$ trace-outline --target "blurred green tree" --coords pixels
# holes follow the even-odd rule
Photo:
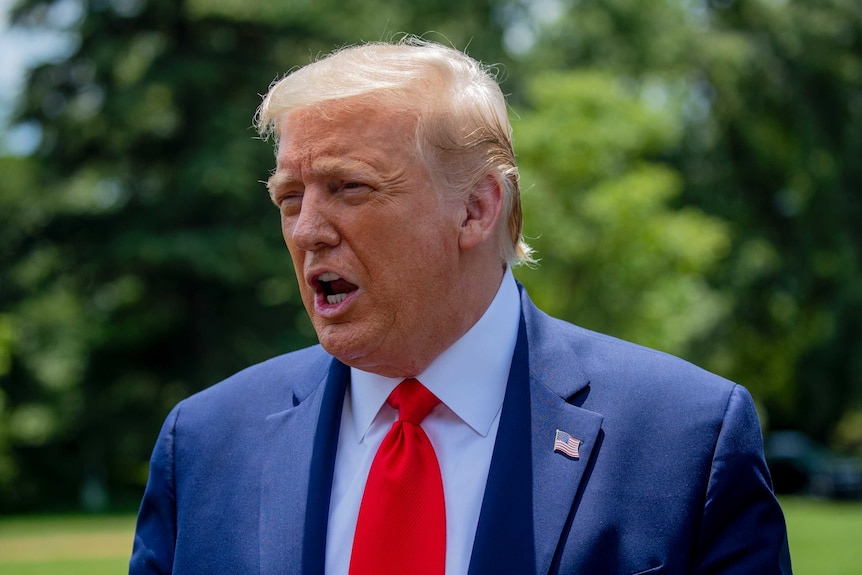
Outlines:
[[[674,209],[674,202],[683,190],[681,176],[659,159],[679,142],[680,127],[672,107],[649,109],[636,90],[604,72],[543,73],[529,87],[530,110],[522,112],[516,123],[519,159],[524,187],[525,232],[542,258],[537,270],[518,270],[518,275],[542,308],[550,313],[594,329],[672,353],[686,354],[693,340],[713,330],[726,315],[729,302],[704,279],[726,252],[730,243],[728,225],[716,218],[708,216],[696,208]]]
[[[709,277],[730,307],[726,318],[690,342],[686,356],[748,386],[763,405],[773,427],[798,427],[825,441],[840,421],[862,407],[862,298],[860,204],[854,197],[862,187],[862,10],[856,0],[681,0],[657,3],[646,0],[614,0],[584,2],[546,1],[560,12],[556,19],[531,19],[533,46],[526,57],[539,58],[555,69],[599,69],[638,89],[649,105],[673,104],[682,134],[675,146],[663,150],[665,160],[685,183],[672,206],[697,208],[730,224],[732,242],[728,254]]]
[[[678,161],[691,180],[690,200],[734,222],[739,234],[735,251],[719,280],[735,291],[736,310],[718,337],[735,348],[732,374],[744,381],[763,381],[763,398],[775,426],[801,428],[826,441],[842,419],[862,407],[862,230],[862,208],[857,197],[862,185],[862,28],[862,6],[854,0],[796,0],[781,2],[760,1],[716,3],[709,14],[714,41],[704,43],[698,57],[698,94],[709,103],[710,113],[690,129]]]

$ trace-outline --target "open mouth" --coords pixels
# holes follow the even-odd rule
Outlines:
[[[358,289],[358,286],[351,283],[332,272],[326,272],[317,277],[318,288],[318,292],[322,294],[326,302],[331,305],[336,305],[342,302],[347,298],[349,294]]]

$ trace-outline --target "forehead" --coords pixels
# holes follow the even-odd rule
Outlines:
[[[331,102],[308,108],[293,110],[285,114],[279,123],[279,143],[277,155],[277,169],[302,170],[331,165],[340,161],[352,163],[359,162],[375,166],[382,166],[395,160],[402,161],[415,158],[416,115],[408,112],[398,112],[368,105],[348,106]]]

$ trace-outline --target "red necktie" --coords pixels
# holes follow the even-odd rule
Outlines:
[[[440,400],[414,378],[403,381],[386,399],[391,406],[399,411],[399,417],[383,440],[372,462],[361,504],[354,538],[349,575],[443,575],[445,570],[445,509],[441,474],[434,449],[420,423]]]

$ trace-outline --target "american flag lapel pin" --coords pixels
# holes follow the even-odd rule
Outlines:
[[[563,431],[557,429],[556,431],[554,445],[554,452],[559,452],[573,459],[579,459],[579,447],[582,442]]]

